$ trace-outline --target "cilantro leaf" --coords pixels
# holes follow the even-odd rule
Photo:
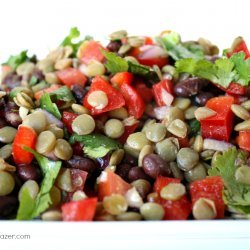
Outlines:
[[[112,73],[114,74],[120,72],[124,72],[128,71],[129,66],[128,65],[127,61],[122,58],[118,56],[114,53],[112,52],[108,52],[104,50],[101,50],[102,54],[104,55],[107,60],[107,63],[105,65],[108,70]]]
[[[223,155],[218,156],[214,162],[211,168],[208,172],[210,176],[221,176],[223,180],[225,188],[224,187],[223,196],[224,200],[228,207],[233,210],[242,213],[250,213],[250,185],[243,184],[236,181],[235,176],[236,167],[235,162],[237,158],[239,153],[235,147],[234,147],[224,152]],[[238,156],[241,157],[243,156]]]
[[[28,220],[34,218],[38,216],[47,209],[52,202],[50,195],[51,189],[60,170],[62,162],[60,161],[52,161],[41,155],[32,149],[24,146],[24,149],[34,154],[35,157],[44,175],[44,177],[41,185],[40,190],[35,200],[32,200],[29,194],[25,191],[21,198],[20,202],[20,206],[19,206],[17,219],[22,220]]]
[[[84,144],[84,153],[90,157],[95,158],[103,157],[104,156],[109,152],[120,148],[120,146],[119,142],[106,136],[100,134],[82,135],[73,134],[70,138],[70,142],[72,145],[75,141],[80,142]]]
[[[40,104],[41,108],[46,110],[59,119],[61,119],[61,114],[56,104],[52,102],[49,94],[45,92],[42,96],[40,100]]]
[[[27,50],[25,50],[21,52],[17,55],[11,55],[7,61],[7,62],[3,64],[8,65],[14,70],[21,64],[27,61],[28,61],[29,58],[27,54]]]
[[[72,93],[68,87],[66,86],[62,86],[64,87],[61,87],[57,89],[50,93],[50,96],[55,97],[56,100],[59,100],[67,102],[75,102],[75,99]]]
[[[72,27],[70,31],[68,36],[65,37],[63,41],[62,41],[60,45],[63,46],[71,46],[73,50],[73,54],[76,55],[78,49],[82,43],[86,40],[92,40],[92,37],[88,36],[81,40],[80,37],[80,32],[77,27]]]
[[[199,135],[200,129],[200,122],[198,120],[194,119],[193,119],[189,121],[189,129],[190,127],[189,137],[192,137],[197,135],[198,133]]]

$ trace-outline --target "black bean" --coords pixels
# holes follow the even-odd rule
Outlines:
[[[133,166],[135,166],[137,163],[137,159],[129,154],[125,154],[125,155],[122,162],[125,163],[129,164]]]
[[[128,176],[129,181],[132,182],[139,179],[144,179],[150,181],[151,181],[151,179],[144,171],[142,167],[134,167],[130,169]]]
[[[122,44],[121,41],[109,41],[111,42],[107,45],[107,49],[112,52],[118,52]]]
[[[9,73],[7,76],[6,75],[2,81],[2,84],[7,86],[10,89],[12,89],[16,87],[21,85],[21,83],[22,77],[17,75],[16,73]]]
[[[74,86],[73,84],[72,91],[72,92],[77,102],[78,103],[82,104],[84,98],[87,92],[87,90],[81,85],[75,84]]]
[[[197,95],[201,90],[203,88],[210,82],[207,80],[195,77],[191,78],[189,78],[185,80],[181,81],[178,82],[174,87],[174,91],[177,96],[184,97],[189,97],[195,95]]]
[[[17,166],[17,171],[18,175],[23,181],[32,180],[39,180],[41,177],[41,172],[39,168],[31,165],[30,164],[28,165],[21,165]]]
[[[6,119],[0,118],[0,128],[2,128],[6,126],[7,124],[8,123],[4,120]]]
[[[6,121],[14,127],[18,127],[22,122],[22,120],[20,116],[19,115],[19,107],[13,102],[7,102],[4,109],[5,113],[5,117]]]
[[[100,168],[103,170],[104,169],[109,165],[110,158],[110,154],[107,154],[106,156],[99,158],[96,159],[99,167]]]
[[[130,169],[132,168],[132,165],[125,163],[118,165],[116,169],[116,174],[117,174],[121,177],[126,181],[129,181],[128,177]]]
[[[202,92],[195,97],[195,102],[200,106],[205,106],[205,105],[209,99],[210,99],[215,96],[210,92]]]
[[[18,201],[17,197],[9,196],[0,196],[0,216],[2,217],[6,217],[14,213],[17,209],[18,205]]]
[[[167,176],[171,176],[171,172],[170,167],[167,162],[164,161],[159,155],[155,154],[148,154],[150,155],[146,155],[143,159],[143,169],[146,174],[155,179],[159,175]]]
[[[93,160],[90,159],[86,157],[82,157],[80,156],[74,155],[71,159],[67,161],[67,163],[69,167],[79,169],[85,171],[89,173],[91,173],[95,170],[96,166]]]

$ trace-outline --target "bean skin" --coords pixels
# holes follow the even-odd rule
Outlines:
[[[40,169],[36,167],[29,164],[30,165],[20,165],[17,167],[17,171],[18,175],[23,181],[32,180],[39,180],[41,177],[41,173]]]
[[[122,44],[121,41],[109,41],[111,42],[107,45],[107,49],[112,52],[118,52],[118,51],[120,48]]]
[[[207,80],[195,77],[194,77],[178,82],[174,87],[174,93],[179,97],[189,97],[195,95],[197,95],[201,90],[203,88],[210,82]]]
[[[195,98],[195,102],[200,106],[205,106],[205,105],[209,99],[210,99],[215,96],[210,92],[202,92],[198,94]]]
[[[85,171],[89,173],[91,173],[95,170],[96,166],[93,160],[90,159],[85,157],[77,156],[76,155],[71,158],[71,159],[67,161],[67,163],[69,167],[79,169]]]
[[[142,167],[134,167],[130,169],[128,176],[129,181],[132,182],[138,179],[144,179],[150,181],[151,179],[144,171]]]
[[[75,84],[74,86],[73,84],[72,92],[77,102],[77,103],[82,104],[84,98],[87,92],[87,90],[81,85],[79,85]]]
[[[19,115],[19,107],[13,102],[7,102],[5,106],[4,112],[6,121],[14,127],[18,127],[22,122],[22,120],[20,116]]]
[[[2,84],[7,86],[10,89],[12,89],[16,87],[21,85],[21,81],[22,77],[17,75],[16,73],[9,73],[7,76],[6,75],[2,81]]]
[[[129,175],[129,173],[132,167],[130,164],[124,163],[123,164],[119,164],[116,169],[116,174],[117,174],[121,177],[126,181],[129,181],[128,177]]]
[[[128,154],[125,154],[124,158],[123,159],[123,163],[126,163],[131,165],[134,166],[137,164],[137,159],[132,156]]]

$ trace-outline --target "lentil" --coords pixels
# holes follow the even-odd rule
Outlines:
[[[177,161],[178,165],[182,170],[187,171],[192,169],[198,163],[199,159],[199,154],[195,151],[190,148],[181,148],[177,155]]]
[[[71,157],[73,153],[73,151],[70,145],[66,140],[62,139],[57,139],[56,142],[54,150],[54,154],[60,159],[65,160],[69,160]]]
[[[106,196],[103,201],[103,206],[104,208],[109,214],[114,215],[118,215],[123,213],[127,211],[128,205],[126,199],[125,200],[124,196],[117,194],[113,194],[110,196]]]
[[[91,93],[88,97],[88,102],[91,106],[96,108],[97,109],[101,109],[105,108],[108,104],[108,98],[105,92],[101,91],[95,91]]]
[[[104,131],[106,135],[112,138],[119,138],[124,132],[124,126],[122,122],[120,120],[116,119],[110,119],[105,123],[104,127]]]
[[[145,220],[159,220],[163,219],[164,215],[164,210],[162,206],[158,204],[153,202],[148,202],[150,203],[145,203],[141,206],[140,211],[141,214]]]
[[[84,114],[80,115],[73,120],[72,126],[72,130],[79,135],[84,135],[89,134],[94,131],[95,127],[95,121],[92,116],[91,116],[87,114]]]
[[[179,200],[186,192],[186,190],[184,185],[180,183],[169,183],[169,184],[161,189],[160,194],[161,198],[168,200],[173,200],[171,201]]]
[[[213,201],[209,199],[205,198],[200,198],[194,203],[193,210],[192,210],[194,218],[200,220],[214,219],[215,218],[217,214],[215,205]]]

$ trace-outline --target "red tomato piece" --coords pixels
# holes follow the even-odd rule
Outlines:
[[[243,86],[235,82],[233,82],[227,87],[229,88],[225,88],[220,85],[216,84],[213,85],[217,86],[220,89],[224,91],[228,94],[233,95],[246,95],[248,90],[249,89],[245,86]]]
[[[144,43],[144,45],[153,45],[154,43],[152,38],[147,36],[143,37],[145,38]]]
[[[145,83],[141,82],[136,82],[135,85],[135,89],[140,95],[144,101],[146,103],[152,102],[151,101],[153,97],[153,92],[151,88],[147,87]]]
[[[175,201],[167,200],[164,199],[159,197],[159,198],[157,202],[162,205],[165,211],[164,220],[186,220],[191,212],[191,204],[186,195],[185,195],[180,198],[180,199]],[[180,183],[180,179],[164,177],[162,176],[158,176],[154,184],[154,191],[160,194],[161,189],[166,186],[170,183]]]
[[[73,120],[79,115],[70,112],[64,111],[62,115],[62,120],[67,129],[70,133],[73,133],[72,126],[72,124]]]
[[[245,54],[245,59],[248,59],[250,57],[250,53],[247,47],[246,43],[242,37],[239,37],[234,40],[236,41],[234,41],[232,46],[227,53],[227,56],[230,57],[234,54],[240,52],[244,52]]]
[[[63,222],[64,221],[92,221],[94,217],[96,209],[97,203],[97,198],[88,198],[86,199],[77,201],[73,201],[66,203],[61,207],[62,211]]]
[[[139,123],[136,123],[130,126],[125,126],[124,128],[124,132],[120,138],[118,139],[120,143],[125,144],[126,141],[129,135],[133,133],[137,128],[139,125]]]
[[[88,64],[90,61],[95,60],[102,62],[103,61],[105,57],[104,56],[101,52],[101,50],[105,50],[105,49],[99,42],[93,41],[86,41],[82,43],[82,44],[79,48],[77,54],[77,56],[83,63]]]
[[[237,138],[237,142],[240,148],[245,150],[250,151],[250,131],[241,131],[240,130],[239,135]]]
[[[111,79],[112,80],[110,80],[112,84],[119,87],[124,83],[130,85],[132,84],[133,78],[133,74],[128,72],[118,72],[120,73],[116,73]]]
[[[167,105],[170,106],[174,99],[173,92],[173,85],[172,81],[165,79],[158,83],[153,85],[153,92],[155,100],[158,106],[163,106]]]
[[[199,198],[205,198],[213,200],[215,204],[217,212],[217,217],[215,218],[219,219],[224,218],[225,206],[222,195],[224,185],[223,182],[222,178],[218,176],[214,176],[216,177],[208,177],[204,179],[195,181],[190,184],[190,191],[192,202],[193,205]]]
[[[34,96],[36,100],[39,100],[42,96],[44,93],[50,93],[56,90],[62,86],[55,84],[54,84],[52,85],[51,86],[51,87],[44,89],[43,89],[39,91],[35,92]]]
[[[73,68],[67,68],[62,70],[61,70],[57,72],[57,76],[61,83],[65,84],[66,86],[70,87],[76,84],[80,85],[85,86],[86,82],[87,82],[87,78],[82,72],[77,69]]]
[[[143,45],[143,46],[136,48],[132,49],[132,50],[130,53],[130,55],[136,58],[141,64],[146,65],[151,67],[154,65],[156,65],[160,67],[160,68],[167,64],[168,62],[168,57],[164,50],[164,49],[159,46],[155,45]]]
[[[228,141],[233,127],[233,113],[231,110],[231,106],[234,102],[234,98],[230,96],[219,96],[221,97],[216,97],[212,98],[206,103],[206,107],[207,107],[217,112],[216,116],[209,117],[200,121],[201,123],[202,136],[205,138],[211,138],[219,140],[223,140]]]
[[[124,195],[131,187],[131,185],[123,180],[122,178],[113,172],[112,171],[108,171],[104,172],[103,170],[102,175],[100,178],[100,181],[98,185],[98,196],[100,200],[104,200],[102,199],[106,196],[109,196],[113,194],[119,194]]]
[[[145,104],[142,98],[133,87],[127,84],[122,84],[120,87],[121,94],[122,94],[125,100],[126,105],[128,109],[128,113],[132,116],[133,116],[137,119],[138,119],[143,115],[145,108]]]
[[[84,99],[83,104],[84,106],[90,110],[92,115],[96,115],[119,108],[125,105],[125,101],[122,95],[118,90],[113,87],[101,77],[100,76],[96,76],[92,81],[89,92],[87,94]],[[108,98],[108,105],[102,109],[95,109],[97,108],[91,106],[88,102],[88,98],[90,94],[94,92],[95,91],[101,91],[105,92]]]
[[[14,139],[13,146],[13,157],[16,164],[30,164],[33,158],[34,158],[33,154],[23,149],[23,146],[26,146],[30,148],[35,149],[36,139],[37,139],[37,135],[34,129],[30,127],[22,125],[21,124],[18,128],[18,130]]]

